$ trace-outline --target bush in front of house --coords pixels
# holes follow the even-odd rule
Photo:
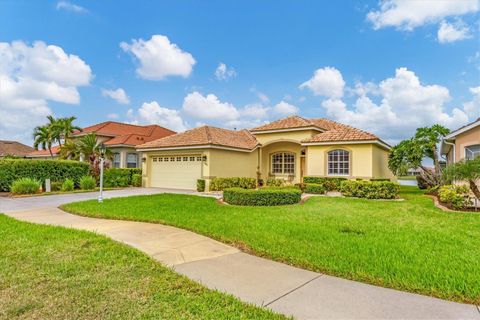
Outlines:
[[[78,185],[81,177],[89,173],[89,165],[83,162],[68,160],[39,160],[17,159],[2,159],[0,162],[0,191],[10,191],[10,187],[14,181],[23,178],[30,178],[41,182],[42,183],[47,179],[54,181],[62,181],[68,178],[72,179],[78,187]]]
[[[267,180],[267,184],[266,185],[270,187],[281,187],[285,185],[286,183],[287,182],[283,179],[268,178]]]
[[[137,187],[141,187],[142,185],[142,174],[140,174],[136,173],[132,175],[132,177],[131,182],[132,186]]]
[[[307,176],[303,178],[303,182],[307,184],[307,183],[320,184],[324,186],[327,192],[328,191],[340,191],[341,185],[343,181],[347,180],[347,178],[337,177],[319,177]]]
[[[441,202],[445,203],[453,208],[453,209],[458,210],[462,209],[466,207],[468,203],[468,199],[467,197],[470,189],[466,186],[452,185],[444,185],[439,188],[437,192],[438,192],[438,196]]]
[[[222,191],[228,188],[256,189],[257,185],[257,181],[255,178],[239,177],[232,177],[228,178],[215,178],[211,179],[209,189],[211,191]]]
[[[16,180],[12,182],[11,188],[11,192],[15,194],[34,194],[39,192],[40,191],[41,183],[37,180],[30,178],[25,177]]]
[[[373,179],[369,179],[369,181],[390,181],[390,179],[388,178],[371,178]]]
[[[344,196],[349,197],[354,197],[372,199],[393,199],[398,198],[399,192],[399,185],[396,183],[388,181],[368,181],[348,180],[341,183],[341,191]]]
[[[323,184],[307,183],[305,185],[304,191],[305,193],[314,194],[325,194],[326,190],[325,186]]]
[[[85,190],[94,190],[96,187],[97,183],[95,178],[91,176],[83,176],[80,180],[80,189]]]
[[[75,185],[73,180],[68,178],[62,183],[61,190],[63,192],[70,192],[74,190]]]
[[[51,190],[52,192],[56,192],[61,191],[61,187],[63,182],[59,181],[52,181],[51,184]]]
[[[206,183],[204,179],[197,179],[197,185],[196,183],[197,189],[198,192],[203,192],[205,191]]]
[[[140,175],[141,177],[142,171],[140,168],[110,168],[104,171],[104,183],[105,187],[111,188],[120,187],[127,187],[133,184],[133,175]],[[141,180],[140,185],[141,187]]]
[[[275,188],[277,187],[270,188],[266,187],[257,190],[237,188],[229,188],[224,190],[223,195],[223,200],[228,203],[233,205],[250,206],[270,206],[285,205],[299,203],[301,199],[301,190],[294,188]]]

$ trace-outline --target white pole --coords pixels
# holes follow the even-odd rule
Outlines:
[[[103,202],[103,175],[104,163],[104,159],[102,156],[100,159],[100,189],[99,193],[98,202],[101,203]]]

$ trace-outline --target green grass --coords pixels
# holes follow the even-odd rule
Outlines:
[[[17,221],[0,214],[0,319],[183,319],[284,319],[266,310],[242,303],[231,296],[207,289],[164,267],[137,250],[92,233],[57,227],[36,225]]]
[[[172,225],[191,230],[239,247],[264,257],[312,270],[377,285],[469,303],[480,303],[480,215],[473,214],[444,212],[434,207],[431,199],[424,197],[416,187],[402,187],[401,195],[406,201],[385,201],[345,198],[315,197],[303,204],[277,207],[245,207],[220,205],[212,198],[194,196],[167,194],[108,199],[100,206],[95,200],[70,204],[63,206],[68,211],[86,216],[154,222]]]

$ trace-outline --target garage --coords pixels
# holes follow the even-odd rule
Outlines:
[[[198,179],[202,178],[202,159],[201,155],[170,155],[166,156],[154,156],[150,157],[151,178],[150,187],[180,189],[196,189],[197,178]]]

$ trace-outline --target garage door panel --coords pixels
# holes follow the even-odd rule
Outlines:
[[[159,156],[151,158],[151,186],[154,187],[166,188],[185,189],[196,189],[196,180],[201,178],[201,168],[202,164],[201,157],[196,155],[171,155],[169,156]]]

